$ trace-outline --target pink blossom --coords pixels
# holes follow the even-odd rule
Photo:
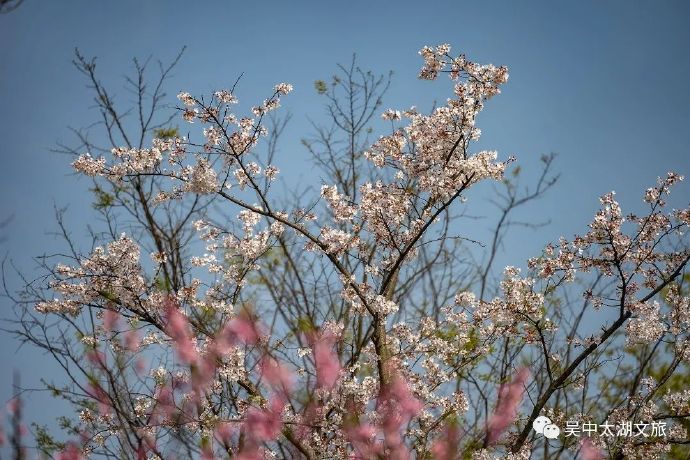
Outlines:
[[[371,458],[381,453],[382,448],[381,444],[375,442],[377,430],[372,424],[364,423],[351,427],[345,428],[345,434],[359,456],[356,458]]]
[[[167,322],[166,327],[166,332],[173,340],[180,359],[184,363],[189,364],[195,361],[198,355],[194,345],[193,338],[189,326],[189,322],[186,316],[180,312],[175,302],[168,302],[165,314]]]
[[[139,335],[136,330],[130,330],[125,333],[124,339],[124,344],[126,349],[131,352],[135,352],[139,349],[141,342]]]
[[[248,436],[260,442],[269,441],[275,439],[281,431],[282,422],[281,419],[281,413],[284,406],[284,401],[280,398],[275,398],[271,400],[269,409],[261,409],[254,407],[249,408],[244,423],[244,428]]]
[[[408,420],[417,414],[422,408],[422,403],[413,395],[404,379],[398,376],[394,380],[388,391],[387,398],[395,400],[403,417]]]
[[[234,433],[237,431],[235,426],[233,424],[226,422],[222,422],[217,425],[214,432],[214,437],[218,440],[223,444],[229,444]]]
[[[434,443],[431,449],[431,452],[435,460],[454,460],[459,458],[459,454],[460,430],[455,426],[446,426],[441,435]]]
[[[602,451],[593,444],[590,438],[586,437],[581,440],[580,447],[580,456],[581,460],[601,460],[605,457]]]
[[[334,335],[326,333],[316,339],[312,346],[313,350],[317,377],[317,387],[333,388],[339,376],[342,369],[337,355],[333,350],[336,340]]]
[[[261,367],[262,377],[277,391],[286,393],[293,389],[294,381],[294,375],[285,365],[270,357],[265,357],[261,362]]]
[[[110,332],[114,330],[120,318],[120,314],[115,311],[110,309],[106,309],[103,313],[103,326],[106,331]]]
[[[390,385],[384,388],[379,399],[379,410],[383,416],[383,429],[387,446],[391,450],[388,457],[402,460],[410,458],[411,454],[405,445],[401,435],[401,431],[404,427],[423,407],[422,403],[413,395],[404,379],[397,374]]]
[[[18,397],[14,397],[16,398],[13,398],[7,403],[6,408],[9,414],[15,414],[21,407],[21,401]]]
[[[526,368],[522,368],[518,372],[512,382],[501,386],[499,390],[499,400],[496,408],[488,423],[488,431],[487,435],[489,444],[494,444],[507,428],[514,422],[517,415],[518,408],[523,398],[525,384],[529,376],[529,370]]]
[[[105,353],[99,350],[93,349],[86,352],[86,357],[92,364],[101,368],[106,369],[107,362]]]
[[[151,413],[151,419],[160,423],[161,422],[169,418],[178,411],[177,410],[174,399],[174,392],[170,386],[166,386],[159,389],[155,399],[155,403]]]
[[[96,383],[92,383],[86,388],[87,394],[98,402],[99,412],[101,415],[105,415],[110,414],[111,410],[110,398],[108,394],[100,385]]]
[[[67,444],[64,450],[63,450],[57,455],[56,460],[80,460],[86,458],[82,454],[81,450],[73,443],[71,442]]]
[[[181,340],[176,343],[176,348],[179,356],[182,362],[189,364],[195,361],[197,357],[197,353],[194,344],[191,340]]]
[[[215,458],[212,447],[209,446],[211,445],[206,444],[202,447],[201,460],[215,460],[216,456]]]
[[[228,322],[223,329],[220,334],[216,339],[216,348],[219,353],[224,354],[228,352],[230,348],[237,345],[242,342],[248,345],[255,344],[258,340],[260,336],[260,332],[256,324],[248,318],[243,315],[235,318]]]
[[[206,388],[213,378],[216,370],[216,357],[213,353],[208,353],[201,359],[196,360],[193,364],[192,369],[192,387],[194,391],[199,392]]]
[[[137,358],[135,364],[135,371],[139,374],[141,374],[145,372],[147,367],[146,362],[143,358]]]
[[[189,331],[188,329],[189,325],[186,316],[180,312],[176,303],[172,301],[168,301],[166,307],[166,313],[167,325],[166,323],[167,332],[172,338],[189,336]]]
[[[147,448],[142,444],[140,444],[137,449],[136,451],[137,455],[137,460],[146,460],[147,458]]]

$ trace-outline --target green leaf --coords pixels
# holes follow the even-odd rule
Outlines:
[[[179,129],[176,127],[173,127],[169,128],[163,128],[154,130],[154,136],[159,139],[164,139],[178,137],[179,135]]]
[[[115,196],[103,190],[98,186],[91,189],[95,196],[96,200],[92,205],[95,209],[100,210],[105,209],[110,207],[114,205]]]
[[[317,80],[314,82],[314,86],[317,93],[321,95],[326,93],[327,91],[327,87],[326,83],[322,80]]]

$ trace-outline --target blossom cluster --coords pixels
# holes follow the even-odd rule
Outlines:
[[[649,205],[649,214],[642,216],[632,214],[625,216],[612,191],[600,197],[601,208],[596,214],[585,235],[577,236],[571,241],[562,238],[557,246],[547,245],[541,257],[531,259],[529,264],[541,279],[555,286],[575,280],[576,272],[589,273],[595,271],[609,278],[617,280],[620,293],[616,302],[611,302],[596,296],[589,290],[584,293],[585,298],[593,302],[597,308],[609,307],[631,317],[626,327],[628,343],[651,343],[667,332],[678,334],[684,329],[680,313],[688,308],[688,297],[679,295],[677,283],[670,283],[668,292],[665,297],[668,308],[663,308],[659,302],[650,298],[658,287],[677,274],[676,270],[687,262],[689,254],[686,248],[668,248],[663,243],[672,237],[682,238],[690,224],[686,210],[673,210],[666,213],[664,197],[670,193],[670,187],[683,180],[682,176],[670,171],[665,179],[659,178],[657,187],[647,189],[642,200]]]

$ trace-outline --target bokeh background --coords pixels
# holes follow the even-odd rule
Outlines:
[[[294,184],[320,184],[322,179],[311,167],[301,140],[313,133],[308,120],[325,121],[324,100],[314,89],[315,79],[329,80],[338,63],[348,64],[356,52],[359,65],[376,73],[395,72],[383,106],[404,109],[414,105],[426,110],[449,95],[452,87],[445,79],[432,83],[416,80],[421,61],[416,52],[424,45],[447,43],[477,62],[509,66],[510,78],[501,95],[489,102],[478,123],[483,132],[481,147],[496,149],[502,159],[515,154],[527,180],[538,172],[540,154],[556,152],[561,181],[543,199],[520,211],[520,220],[551,223],[537,231],[518,228],[505,243],[499,264],[523,265],[526,258],[537,254],[545,243],[583,231],[598,205],[597,196],[614,189],[625,210],[640,210],[642,191],[670,169],[690,176],[690,3],[685,1],[453,1],[208,1],[202,2],[121,0],[117,2],[26,0],[13,12],[0,16],[0,217],[0,255],[31,279],[41,276],[33,257],[63,251],[64,243],[56,236],[55,208],[67,207],[67,222],[74,240],[88,248],[87,225],[98,226],[89,191],[90,182],[73,175],[66,156],[50,152],[60,144],[76,144],[69,128],[84,128],[98,119],[85,80],[70,63],[76,46],[85,56],[98,56],[98,73],[123,107],[134,99],[123,87],[123,79],[131,70],[131,58],[172,60],[183,46],[188,47],[169,84],[167,103],[174,107],[179,90],[202,94],[231,86],[243,72],[237,95],[248,106],[263,100],[278,81],[292,82],[296,90],[283,100],[284,111],[293,114],[274,161],[281,169],[286,191]],[[20,347],[8,332],[0,332],[0,403],[12,396],[12,371],[19,370],[24,387],[40,388],[40,378],[59,382],[62,374],[48,358],[29,347]],[[65,408],[43,392],[25,396],[25,420],[53,426]],[[478,222],[465,236],[486,241],[491,222]],[[690,197],[690,179],[677,189],[672,203],[686,206]],[[15,292],[23,282],[11,268],[4,277],[7,289]],[[13,319],[13,303],[0,297],[0,318]]]

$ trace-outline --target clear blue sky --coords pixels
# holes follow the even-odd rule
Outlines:
[[[324,113],[312,81],[332,75],[338,62],[347,62],[355,51],[363,67],[379,72],[395,71],[394,81],[384,106],[429,108],[433,99],[444,100],[450,87],[446,82],[428,83],[415,80],[421,61],[416,52],[424,45],[448,42],[475,61],[508,65],[511,77],[502,95],[491,101],[479,120],[485,147],[498,150],[502,158],[515,154],[528,175],[534,172],[541,153],[558,152],[557,168],[564,174],[557,189],[521,215],[528,220],[552,219],[552,224],[536,236],[521,232],[501,260],[518,265],[550,239],[583,231],[597,205],[597,196],[614,189],[625,205],[637,206],[642,190],[671,168],[690,177],[690,3],[682,1],[431,1],[265,2],[120,0],[116,2],[26,0],[18,10],[0,17],[0,155],[2,162],[0,217],[15,216],[3,233],[0,250],[30,275],[36,275],[31,257],[61,249],[60,243],[47,233],[55,229],[52,205],[69,206],[69,222],[77,239],[85,237],[85,226],[94,222],[86,182],[71,175],[68,158],[49,152],[59,142],[73,142],[68,127],[85,127],[95,120],[83,79],[70,64],[75,46],[85,54],[98,56],[101,75],[125,103],[130,96],[119,88],[133,56],[171,59],[184,44],[189,47],[169,86],[170,104],[180,89],[198,94],[229,86],[244,72],[239,94],[248,105],[264,98],[276,82],[290,81],[296,89],[283,104],[294,115],[276,162],[289,180],[309,174],[299,139],[305,135],[307,116],[318,120]],[[4,334],[0,338],[0,400],[5,401],[10,393],[12,367],[21,370],[24,384],[36,388],[39,376],[51,376],[51,363],[30,349],[17,351],[16,343]],[[48,422],[58,409],[46,397],[34,396],[28,404],[28,419]],[[688,181],[676,192],[675,204],[687,205],[690,188]],[[9,316],[10,303],[0,298],[1,317]],[[20,287],[18,278],[9,276],[10,288]]]

